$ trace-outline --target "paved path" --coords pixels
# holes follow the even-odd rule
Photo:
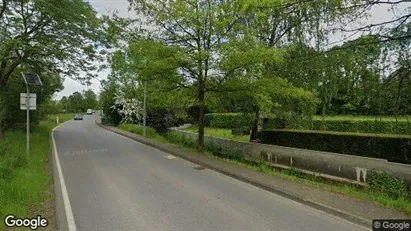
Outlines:
[[[344,231],[367,230],[349,222],[257,188],[207,169],[202,169],[194,164],[113,133],[97,126],[94,122],[96,116],[85,116],[83,121],[70,121],[59,127],[54,133],[58,153],[77,230],[204,230],[307,230],[340,230]]]

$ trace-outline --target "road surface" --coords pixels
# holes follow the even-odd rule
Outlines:
[[[85,115],[83,121],[70,121],[57,128],[54,135],[62,170],[75,224],[78,231],[129,230],[174,230],[178,231],[189,230],[273,230],[277,231],[288,230],[342,230],[346,231],[367,230],[349,222],[231,178],[208,169],[196,169],[197,165],[144,145],[106,130],[95,125],[94,120],[98,117]]]

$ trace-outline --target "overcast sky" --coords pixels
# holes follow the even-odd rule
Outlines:
[[[119,15],[123,17],[132,17],[136,15],[132,12],[128,12],[128,8],[129,4],[127,0],[88,0],[96,10],[100,14],[106,14],[111,11],[117,10]],[[92,86],[85,86],[67,77],[64,82],[64,90],[58,93],[56,93],[55,98],[60,99],[64,96],[70,96],[73,92],[78,91],[80,92],[91,88],[98,94],[100,90],[100,80],[105,79],[111,70],[107,69],[99,73],[99,77],[92,80]],[[391,20],[393,17],[393,13],[388,13],[386,7],[377,7],[372,10],[372,14],[371,21],[374,23]],[[330,42],[336,42],[341,41],[344,39],[339,32],[330,38]],[[404,10],[406,6],[410,7],[410,4],[404,5],[403,5],[401,10]],[[358,36],[355,36],[350,38],[353,39]]]

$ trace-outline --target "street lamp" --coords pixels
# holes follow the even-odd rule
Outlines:
[[[144,102],[143,105],[144,103],[144,109],[143,124],[143,134],[144,138],[146,135],[146,119],[147,115],[146,108],[146,80],[144,80],[144,94],[143,98]]]

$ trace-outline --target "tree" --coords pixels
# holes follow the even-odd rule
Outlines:
[[[59,103],[61,107],[63,112],[68,112],[69,102],[68,98],[65,96],[63,96],[59,101]]]
[[[118,88],[119,88],[118,84],[115,80],[112,75],[108,75],[108,80],[104,80],[101,82],[102,90],[100,94],[100,102],[103,112],[104,116],[103,118],[110,124],[112,124],[116,126],[120,123],[122,119],[120,115],[117,110],[113,110],[111,106],[115,105],[115,98],[117,93],[118,95]]]
[[[83,92],[84,101],[83,102],[84,105],[84,108],[91,109],[95,109],[97,106],[98,105],[97,96],[94,92],[93,90],[89,89]]]
[[[86,108],[84,104],[84,100],[83,95],[79,92],[74,92],[73,94],[68,97],[70,107],[69,105],[69,108],[70,112],[83,112],[87,109]]]
[[[17,67],[16,72],[11,75],[9,79],[7,88],[0,90],[0,122],[3,129],[15,129],[24,128],[26,121],[26,115],[25,111],[20,109],[20,93],[24,92],[26,91],[26,87],[19,72],[28,70],[21,67]],[[37,97],[37,110],[30,112],[30,125],[34,127],[38,121],[46,116],[48,103],[51,101],[52,96],[55,92],[63,89],[62,81],[60,77],[46,72],[42,73],[37,71],[42,78],[43,87],[33,86],[30,89],[31,93],[36,93]]]
[[[152,69],[148,70],[153,74],[162,70],[175,73],[165,78],[172,78],[172,82],[179,87],[188,88],[192,89],[195,95],[196,103],[199,107],[199,125],[197,150],[202,153],[204,149],[204,114],[206,94],[214,89],[212,88],[222,80],[225,76],[219,73],[220,49],[224,44],[229,42],[229,37],[234,37],[237,35],[229,35],[234,27],[244,27],[241,21],[244,17],[242,10],[241,5],[234,2],[216,1],[207,0],[205,1],[183,1],[181,0],[173,2],[167,1],[136,1],[130,0],[131,6],[138,12],[143,14],[155,25],[160,29],[150,37],[157,45],[150,54],[150,61],[154,61],[156,64],[149,62]],[[156,71],[155,67],[159,67]]]
[[[101,23],[91,5],[81,0],[3,0],[0,10],[0,89],[4,89],[10,78],[18,66],[25,64],[32,68],[37,67],[46,69],[61,76],[66,76],[81,81],[86,82],[95,75],[91,74],[95,67],[93,62],[98,59],[97,48],[102,37]],[[85,76],[80,76],[79,71],[87,73]]]

